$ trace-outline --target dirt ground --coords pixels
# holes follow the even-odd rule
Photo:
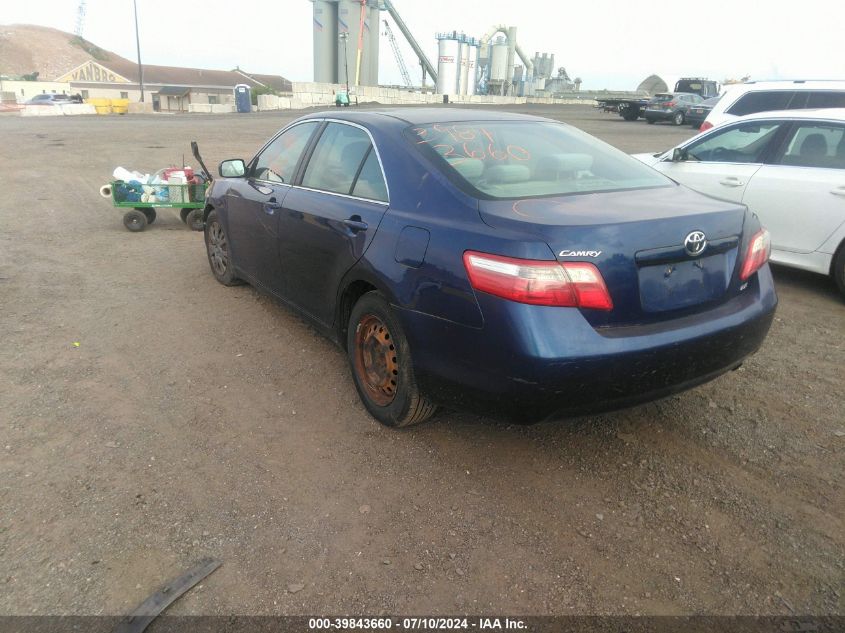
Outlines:
[[[188,159],[190,139],[198,140],[209,165],[227,157],[248,157],[293,115],[255,115],[26,118],[0,118],[0,614],[121,614],[131,609],[154,589],[204,556],[220,557],[224,566],[170,608],[176,614],[843,614],[845,583],[845,396],[845,305],[828,279],[776,268],[780,307],[765,347],[739,370],[689,392],[627,411],[575,421],[519,427],[462,413],[442,412],[429,424],[397,432],[378,426],[360,405],[342,352],[285,309],[248,287],[224,288],[210,274],[200,233],[190,232],[169,209],[145,233],[131,234],[98,190],[116,165],[147,171]],[[689,128],[631,123],[586,107],[512,107],[565,120],[629,152],[666,149],[692,133]]]

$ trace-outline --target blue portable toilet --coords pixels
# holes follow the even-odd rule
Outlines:
[[[242,113],[250,113],[252,108],[251,103],[251,91],[250,86],[243,84],[239,84],[235,86],[235,99],[237,112]]]

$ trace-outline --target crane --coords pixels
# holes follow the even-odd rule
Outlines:
[[[413,84],[411,78],[400,50],[399,49],[395,37],[387,20],[383,20],[385,27],[387,36],[404,82],[408,88],[412,88]]]
[[[77,14],[75,30],[75,35],[81,39],[83,32],[86,13],[86,0],[80,0],[78,7]]]

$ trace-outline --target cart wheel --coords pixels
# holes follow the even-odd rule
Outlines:
[[[146,217],[148,224],[152,224],[155,222],[157,215],[155,209],[151,208],[136,208],[136,210],[141,211]]]
[[[147,218],[145,214],[138,210],[133,210],[126,212],[123,218],[123,223],[127,229],[133,232],[139,232],[144,230],[147,225]]]
[[[184,208],[180,210],[180,217],[182,221],[182,222],[187,224],[187,221],[188,215],[194,210],[190,208]]]
[[[204,229],[203,209],[191,209],[186,218],[186,223],[193,231],[203,231]]]

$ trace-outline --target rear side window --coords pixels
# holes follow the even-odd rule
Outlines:
[[[780,164],[795,166],[845,169],[845,127],[833,124],[815,123],[807,123],[797,125],[787,144],[787,148]]]
[[[782,110],[788,109],[791,100],[795,92],[787,90],[780,90],[776,91],[759,91],[749,92],[740,97],[727,111],[729,115],[742,116],[759,112]]]
[[[845,91],[814,91],[809,94],[807,108],[845,108]]]
[[[290,184],[294,176],[294,172],[304,150],[313,133],[320,123],[316,121],[310,121],[295,126],[285,131],[273,140],[254,160],[253,177],[260,180],[278,183]]]
[[[357,178],[351,195],[381,201],[388,201],[387,191],[379,162],[375,150],[371,148]]]
[[[639,161],[583,132],[567,125],[534,121],[478,121],[472,122],[427,124],[406,129],[406,137],[420,151],[427,155],[442,173],[473,196],[486,199],[510,199],[672,186],[671,181]]]

